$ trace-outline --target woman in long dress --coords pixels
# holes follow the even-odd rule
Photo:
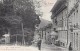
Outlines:
[[[70,51],[72,51],[72,43],[70,41],[69,50]]]

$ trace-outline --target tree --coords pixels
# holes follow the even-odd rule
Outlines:
[[[35,11],[34,4],[29,0],[16,0],[15,3],[14,8],[15,6],[15,11],[16,15],[17,15],[22,17],[23,28],[25,29],[26,28],[31,30],[29,31],[34,31],[35,29],[35,25],[40,23],[40,21],[39,17],[36,13]],[[26,38],[29,40],[31,40],[34,39],[30,37],[33,37],[34,33],[30,33]],[[27,34],[26,31],[28,30],[24,30],[25,32],[23,33]],[[31,38],[32,39],[30,39],[30,38]],[[32,41],[30,41],[30,42],[31,42]]]
[[[15,3],[16,10],[15,10],[17,15],[22,17],[24,25],[24,27],[26,27],[34,29],[35,28],[35,24],[37,24],[39,19],[39,16],[36,14],[34,6],[32,2],[25,0],[16,0]],[[37,19],[37,20],[36,21],[36,19]]]
[[[5,30],[7,30],[8,33],[8,29],[10,29],[10,32],[12,36],[13,34],[16,35],[16,34],[22,34],[22,27],[21,27],[21,23],[23,23],[23,29],[24,29],[26,35],[27,34],[26,32],[27,32],[27,30],[25,30],[25,29],[30,29],[30,31],[32,31],[32,33],[31,33],[28,36],[33,37],[34,34],[33,33],[34,30],[35,30],[35,25],[40,23],[40,19],[39,19],[39,16],[36,14],[36,12],[35,12],[35,8],[33,3],[32,0],[10,0],[8,1],[8,0],[4,0],[3,3],[0,3],[0,6],[1,8],[0,8],[0,18],[2,18],[2,20],[1,20],[2,21],[2,20],[6,20],[4,22],[2,22],[3,24],[0,24],[0,26],[3,26],[3,28],[1,28],[2,30],[0,30],[0,31],[2,31],[2,32],[6,32]],[[32,40],[33,38],[29,39]],[[2,33],[5,34],[5,33]],[[4,29],[6,29],[4,30]],[[4,25],[4,26],[3,25]],[[27,37],[26,37],[27,38]]]

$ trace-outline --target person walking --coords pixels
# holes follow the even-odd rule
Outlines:
[[[40,38],[37,44],[39,50],[41,50],[41,44],[42,40]]]
[[[72,43],[70,41],[69,50],[70,51],[72,51]]]

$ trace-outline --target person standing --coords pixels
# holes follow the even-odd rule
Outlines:
[[[40,38],[37,44],[39,50],[41,50],[41,44],[42,40]]]

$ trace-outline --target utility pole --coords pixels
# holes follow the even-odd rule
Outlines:
[[[21,23],[22,29],[22,35],[23,33],[22,41],[22,45],[25,45],[25,41],[24,32],[23,23]]]

